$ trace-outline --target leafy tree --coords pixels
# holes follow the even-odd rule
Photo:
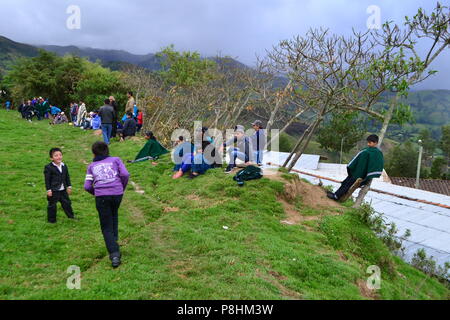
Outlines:
[[[430,177],[434,179],[441,179],[442,176],[444,172],[446,164],[447,164],[445,159],[442,157],[436,157],[432,164]]]
[[[433,155],[437,145],[437,143],[433,138],[430,131],[426,128],[421,130],[418,138],[422,141],[423,151],[424,149],[424,154],[426,157],[430,157]]]
[[[440,147],[446,156],[448,160],[449,157],[450,159],[450,124],[442,127],[441,131],[442,133],[440,143]]]
[[[194,86],[198,84],[202,84],[211,80],[214,78],[214,68],[216,64],[215,62],[207,59],[202,59],[199,53],[190,51],[182,52],[175,51],[173,45],[165,48],[156,55],[161,59],[162,71],[159,71],[167,85],[185,87]]]
[[[357,112],[348,112],[342,113],[334,114],[329,121],[322,126],[318,134],[317,140],[325,150],[328,150],[338,152],[341,150],[341,142],[343,152],[349,152],[352,148],[356,146],[357,142],[361,140],[366,132],[365,127],[365,121],[363,121]]]
[[[33,97],[40,96],[48,98],[51,104],[56,105],[63,108],[68,106],[71,101],[84,101],[90,110],[96,108],[101,105],[104,98],[112,94],[117,96],[120,102],[124,103],[125,95],[126,89],[121,78],[121,74],[117,72],[113,72],[87,60],[82,58],[71,56],[60,57],[55,54],[42,50],[37,57],[19,59],[5,76],[2,84],[10,93],[14,101],[19,101]]]
[[[84,61],[85,64],[84,71],[81,76],[77,81],[75,91],[70,95],[70,99],[74,101],[83,101],[89,110],[93,110],[102,106],[104,99],[111,95],[115,96],[119,106],[124,107],[126,100],[126,94],[127,88],[121,78],[121,74],[119,72],[111,71],[102,67],[101,65],[91,63],[87,61]]]
[[[387,173],[391,176],[398,177],[414,177],[416,176],[418,152],[410,141],[408,141],[403,144],[398,145],[392,149],[392,150],[386,157],[386,169]]]

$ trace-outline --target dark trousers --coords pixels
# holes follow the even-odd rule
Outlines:
[[[357,179],[349,175],[342,183],[340,187],[335,193],[335,194],[337,197],[337,199],[339,199],[344,195],[347,193],[347,192],[356,181]]]
[[[115,138],[117,134],[117,118],[113,118],[112,128],[111,137],[114,137]]]
[[[106,246],[111,258],[115,256],[120,256],[120,251],[118,243],[118,212],[122,199],[122,195],[118,196],[102,196],[96,197],[96,207],[99,214],[100,224],[102,232]]]
[[[52,193],[52,197],[47,197],[48,203],[47,209],[48,217],[48,222],[55,223],[57,219],[57,203],[60,202],[64,211],[68,218],[74,218],[74,215],[73,210],[71,205],[71,201],[68,194],[66,190],[62,191],[53,191]]]

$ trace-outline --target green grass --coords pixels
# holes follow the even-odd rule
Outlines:
[[[90,133],[68,126],[49,126],[45,121],[29,123],[18,118],[18,113],[2,111],[0,115],[0,155],[2,165],[0,171],[0,299],[366,299],[357,284],[367,280],[366,268],[374,263],[382,269],[381,289],[372,296],[381,299],[449,299],[449,291],[445,286],[421,273],[390,254],[386,248],[358,218],[354,210],[346,207],[344,215],[326,217],[299,225],[284,225],[279,222],[285,218],[282,204],[277,201],[284,188],[283,183],[265,178],[248,182],[241,188],[218,168],[192,181],[184,178],[173,182],[169,156],[163,157],[155,167],[149,162],[127,165],[132,179],[145,193],[141,195],[129,185],[119,213],[119,232],[124,263],[116,271],[111,268],[100,230],[93,197],[82,190],[87,165],[91,160],[90,145],[99,138]],[[72,196],[73,207],[80,220],[70,222],[59,207],[57,225],[46,224],[46,205],[43,168],[48,161],[47,151],[54,146],[64,147],[64,162],[69,166],[74,192]],[[140,140],[112,144],[111,153],[125,160],[133,158],[143,144]],[[67,290],[67,267],[78,265],[82,272],[81,290]],[[297,207],[308,216],[321,214],[296,202]]]

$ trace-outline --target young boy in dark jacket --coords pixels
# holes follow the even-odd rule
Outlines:
[[[62,157],[63,157],[61,149],[57,148],[52,148],[49,153],[52,162],[45,166],[44,170],[45,182],[47,192],[48,208],[47,206],[48,223],[56,223],[57,207],[57,203],[60,202],[64,211],[68,218],[74,219],[74,215],[69,196],[72,192],[72,190],[68,168],[62,161]]]
[[[96,206],[99,216],[101,228],[106,246],[110,256],[110,259],[114,268],[118,267],[121,262],[121,255],[118,243],[118,212],[129,178],[129,174],[120,158],[109,156],[109,150],[108,145],[104,142],[95,142],[92,147],[92,151],[95,157],[93,161],[88,168],[84,187],[86,191],[96,196]]]
[[[370,135],[367,139],[367,143],[368,147],[359,152],[350,162],[347,166],[348,177],[343,181],[339,189],[334,193],[330,192],[326,193],[329,198],[338,201],[346,194],[358,179],[362,179],[360,186],[367,184],[371,179],[380,177],[383,171],[384,163],[383,153],[381,151],[377,146],[378,146],[379,139],[377,135]]]

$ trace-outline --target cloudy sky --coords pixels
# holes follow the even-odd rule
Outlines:
[[[125,0],[0,0],[0,7],[2,14],[0,20],[0,34],[19,42],[34,44],[75,45],[106,49],[121,49],[137,54],[153,53],[165,46],[173,43],[178,50],[195,50],[206,56],[220,54],[232,56],[249,65],[254,63],[256,54],[261,55],[281,40],[304,34],[311,27],[325,26],[337,33],[348,34],[354,26],[357,30],[367,30],[366,23],[370,15],[366,12],[369,6],[374,5],[380,7],[381,21],[392,20],[400,23],[405,15],[413,15],[420,6],[429,10],[435,5],[435,0]],[[439,73],[421,85],[420,89],[450,89],[450,48],[432,65]],[[66,22],[70,17],[66,10],[72,5],[78,6],[80,10],[80,29],[69,29]],[[450,0],[441,0],[447,6]]]

